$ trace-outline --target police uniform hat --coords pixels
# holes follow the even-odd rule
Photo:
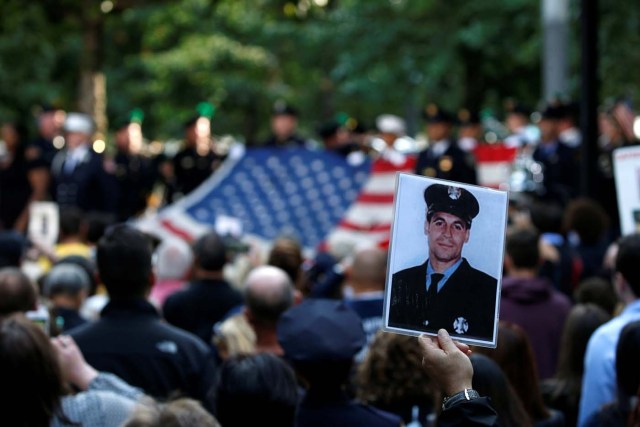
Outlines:
[[[556,120],[561,119],[565,117],[564,110],[562,105],[558,103],[549,103],[541,112],[541,118],[545,119]]]
[[[424,120],[428,123],[446,123],[453,124],[455,120],[452,114],[435,104],[429,104],[424,111]]]
[[[63,128],[65,132],[70,132],[81,133],[87,135],[93,134],[94,128],[93,121],[90,116],[82,113],[68,113],[65,120]]]
[[[274,105],[272,112],[272,116],[280,116],[278,115],[298,117],[298,111],[292,106],[283,101],[277,101]]]
[[[332,136],[336,134],[340,128],[342,126],[336,121],[333,121],[325,123],[318,128],[317,132],[320,137],[324,139]]]
[[[476,125],[481,123],[480,116],[477,111],[471,111],[467,109],[463,109],[458,112],[458,122],[460,126],[469,126]]]
[[[365,343],[365,334],[359,316],[341,301],[320,299],[308,299],[286,311],[281,317],[277,326],[277,334],[278,340],[285,353],[285,357],[294,362],[348,361],[352,359]]]
[[[78,265],[70,263],[63,263],[54,266],[44,279],[43,294],[48,297],[54,294],[62,292],[67,292],[75,294],[83,290],[89,290],[91,282],[90,278],[83,268]]]
[[[467,190],[463,188],[438,184],[433,184],[426,188],[424,193],[424,197],[427,207],[427,220],[430,221],[433,215],[437,212],[445,212],[456,216],[463,220],[468,228],[470,228],[473,218],[475,218],[479,212],[479,205],[476,197]]]

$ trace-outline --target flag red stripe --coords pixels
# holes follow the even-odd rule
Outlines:
[[[160,224],[172,233],[184,239],[189,242],[193,240],[192,236],[187,232],[180,228],[173,225],[170,221],[166,219],[162,219]]]
[[[389,204],[393,203],[394,199],[394,194],[381,194],[363,193],[357,197],[357,203],[381,203],[379,204],[385,203]]]
[[[412,156],[408,156],[404,164],[398,165],[392,163],[384,160],[379,160],[374,162],[372,166],[372,174],[378,173],[391,172],[411,172],[414,170],[416,163],[416,158]]]
[[[361,225],[351,222],[347,220],[343,220],[339,223],[339,227],[344,228],[350,230],[368,232],[378,232],[389,231],[391,226],[390,224],[380,224],[366,225]]]

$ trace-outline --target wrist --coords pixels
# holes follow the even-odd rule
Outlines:
[[[450,397],[456,394],[465,390],[466,389],[472,389],[472,385],[470,381],[468,382],[461,382],[457,384],[453,384],[448,387],[446,387],[442,390],[445,394],[445,396]]]
[[[481,397],[478,392],[470,388],[465,388],[465,389],[453,395],[449,395],[443,399],[442,408],[443,411],[448,409],[464,401],[470,401]]]

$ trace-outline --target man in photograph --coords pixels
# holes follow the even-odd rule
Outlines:
[[[417,330],[436,333],[441,327],[453,335],[484,340],[493,340],[497,279],[472,267],[462,255],[463,245],[469,241],[472,222],[481,209],[475,196],[463,188],[432,183],[424,192],[426,207],[426,219],[424,225],[424,232],[428,239],[428,258],[423,264],[394,273],[392,277],[392,285],[389,309],[389,327]]]

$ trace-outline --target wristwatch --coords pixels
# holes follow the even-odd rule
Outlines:
[[[462,401],[468,401],[479,398],[481,397],[477,391],[470,389],[465,388],[464,390],[457,393],[451,396],[445,397],[442,404],[442,409],[445,410]]]

